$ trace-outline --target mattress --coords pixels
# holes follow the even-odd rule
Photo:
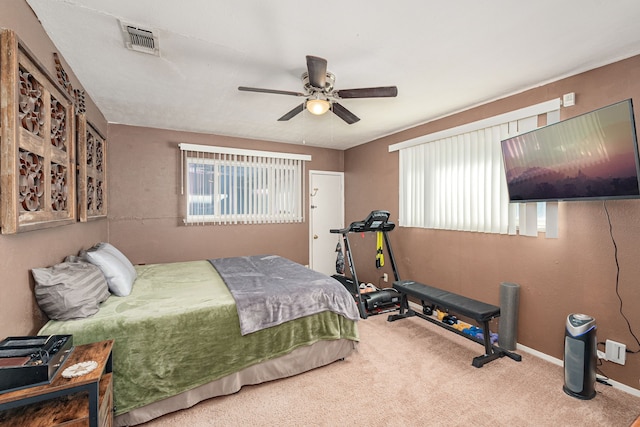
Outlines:
[[[307,346],[302,346],[285,355],[253,365],[234,373],[171,397],[135,409],[115,417],[114,425],[120,427],[141,424],[169,413],[188,408],[204,400],[238,392],[242,387],[290,377],[334,362],[339,363],[357,350],[358,342],[348,339],[341,339],[337,340],[323,340]]]
[[[207,260],[136,266],[137,278],[131,294],[125,297],[112,296],[102,304],[98,313],[93,316],[78,320],[50,321],[39,331],[39,335],[72,334],[75,345],[110,339],[115,339],[113,354],[114,396],[117,416],[153,403],[169,398],[242,371],[250,367],[291,353],[297,349],[327,340],[344,340],[356,342],[358,338],[357,323],[332,312],[324,312],[287,322],[283,324],[242,336],[234,299],[217,272]]]

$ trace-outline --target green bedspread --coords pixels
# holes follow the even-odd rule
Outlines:
[[[114,394],[117,415],[193,388],[257,363],[286,354],[298,347],[311,344],[321,340],[345,339],[358,340],[357,323],[330,312],[306,317],[241,337],[239,322],[234,300],[224,283],[208,261],[187,262],[136,266],[138,277],[129,296],[125,297],[109,296],[96,315],[84,319],[65,321],[50,321],[39,331],[39,335],[72,334],[74,346],[109,339],[115,339],[113,356]]]

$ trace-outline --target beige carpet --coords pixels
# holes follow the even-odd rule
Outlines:
[[[386,315],[379,315],[360,322],[361,342],[358,353],[346,360],[294,377],[242,389],[239,393],[202,402],[190,409],[174,413],[144,424],[145,427],[186,426],[415,426],[432,425],[448,427],[457,426],[603,426],[628,427],[640,413],[640,398],[598,383],[596,397],[586,401],[570,397],[563,392],[563,368],[523,352],[523,362],[516,362],[506,357],[491,362],[481,368],[471,366],[471,359],[483,352],[482,346],[418,318],[405,319],[389,323]]]

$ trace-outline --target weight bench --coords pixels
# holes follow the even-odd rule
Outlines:
[[[521,361],[521,356],[492,344],[489,328],[489,320],[500,316],[500,308],[496,306],[475,300],[443,290],[412,281],[405,280],[393,282],[393,286],[401,295],[399,314],[391,315],[386,319],[390,322],[408,317],[417,316],[458,334],[466,338],[484,345],[486,351],[483,355],[475,357],[472,362],[473,366],[479,368],[489,362],[505,355],[516,361]],[[424,306],[425,301],[432,303],[432,305],[475,320],[481,327],[483,331],[483,339],[468,335],[444,323],[433,317],[415,311],[409,308],[408,301],[409,296],[414,297],[421,300]]]

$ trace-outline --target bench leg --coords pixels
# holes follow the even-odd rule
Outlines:
[[[401,292],[401,297],[399,310],[399,314],[389,315],[386,321],[391,322],[409,317],[415,316],[415,312],[409,308],[407,295]]]
[[[498,347],[494,347],[491,353],[475,357],[472,362],[472,366],[479,368],[485,364],[491,361],[504,356],[507,356],[513,360],[518,362],[522,360],[521,355],[502,349]]]
[[[407,294],[401,292],[401,300],[398,314],[388,316],[387,321],[391,322],[413,316],[417,316],[466,338],[484,345],[485,353],[474,358],[472,362],[472,366],[479,368],[485,364],[498,358],[505,356],[505,355],[516,361],[521,361],[521,356],[515,353],[510,352],[497,346],[492,345],[489,327],[489,321],[484,321],[481,323],[483,331],[483,336],[482,340],[465,334],[438,321],[429,316],[417,312],[409,308],[408,298]]]
[[[488,320],[482,323],[483,329],[483,342],[485,349],[485,354],[474,358],[472,362],[472,366],[479,368],[491,361],[506,355],[507,356],[516,361],[521,361],[521,355],[516,354],[491,344]]]
[[[489,354],[493,353],[492,345],[491,342],[490,337],[489,322],[485,320],[485,321],[482,322],[483,334],[483,341],[485,349],[485,355],[489,355]]]
[[[482,322],[483,336],[483,342],[485,350],[485,354],[480,356],[475,357],[472,362],[472,366],[479,368],[483,366],[483,365],[504,355],[500,352],[495,351],[491,343],[490,337],[489,322],[487,321]]]
[[[480,368],[485,364],[491,361],[503,356],[503,354],[499,353],[494,353],[486,355],[488,354],[474,357],[472,361],[472,366],[477,367],[475,368]]]

